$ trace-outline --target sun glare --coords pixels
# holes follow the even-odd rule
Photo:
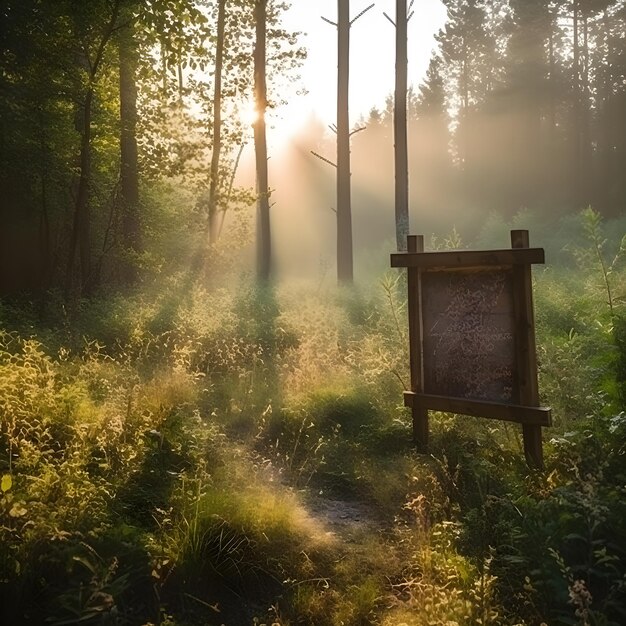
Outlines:
[[[298,107],[298,103],[292,103],[288,104],[284,104],[275,109],[268,109],[266,118],[267,126],[267,139],[269,144],[277,148],[281,148],[288,144],[292,137],[299,132],[306,122],[307,116],[306,108]],[[252,127],[259,118],[259,114],[253,102],[248,102],[240,106],[238,113],[241,123],[246,127]]]
[[[253,102],[248,102],[244,104],[239,112],[239,117],[242,123],[246,126],[251,126],[258,120],[259,114]]]

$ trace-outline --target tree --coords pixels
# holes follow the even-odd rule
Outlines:
[[[463,197],[478,205],[515,211],[524,206],[540,206],[580,208],[591,203],[604,210],[615,210],[626,195],[619,170],[624,161],[624,66],[624,4],[617,0],[551,0],[547,3],[536,0],[499,0],[491,4],[480,0],[445,0],[450,20],[439,36],[447,105],[453,112],[454,138],[451,146],[464,181]]]
[[[503,78],[504,106],[506,106],[508,122],[509,154],[506,164],[512,174],[508,177],[509,193],[517,206],[535,206],[541,197],[546,197],[546,186],[550,183],[546,175],[551,164],[546,157],[549,152],[550,146],[547,140],[550,136],[545,120],[549,120],[549,61],[548,54],[551,25],[551,16],[548,8],[543,0],[510,0],[511,15],[510,20],[510,34],[507,48],[505,74]]]
[[[118,37],[120,106],[120,192],[119,197],[122,214],[122,238],[126,256],[135,256],[140,253],[142,246],[141,228],[139,208],[139,173],[137,139],[137,93],[136,76],[138,61],[138,51],[134,33],[135,31],[134,16],[127,11],[124,15],[125,22],[120,29]],[[123,270],[124,280],[129,283],[134,283],[138,277],[135,258],[127,258]]]
[[[395,164],[395,207],[396,239],[398,251],[405,251],[407,247],[407,237],[409,233],[409,183],[408,160],[407,117],[407,82],[408,64],[407,41],[407,29],[410,7],[407,7],[407,0],[396,0],[396,60],[394,106],[394,142]]]
[[[623,34],[626,30],[626,6],[619,2],[608,2],[602,8],[602,12],[596,23],[596,33],[593,59],[596,77],[594,86],[597,136],[597,164],[598,178],[596,182],[595,203],[614,214],[622,210],[626,199],[626,181],[623,174],[626,168],[626,83],[626,39]]]
[[[441,54],[444,61],[442,68],[449,95],[448,103],[456,112],[456,124],[454,148],[457,163],[464,176],[464,181],[468,192],[472,175],[474,151],[480,149],[483,139],[474,129],[475,114],[495,86],[499,72],[499,65],[496,59],[492,29],[489,24],[484,2],[480,0],[445,0],[444,4],[448,9],[448,22],[437,38],[441,46]]]
[[[137,276],[136,256],[162,235],[154,227],[142,232],[142,210],[156,199],[153,189],[164,180],[183,186],[187,195],[209,192],[214,235],[228,206],[249,207],[252,193],[235,188],[233,171],[248,134],[236,111],[253,96],[254,0],[211,1],[201,5],[194,0],[98,0],[88,3],[69,0],[43,4],[38,0],[5,0],[0,18],[0,163],[5,200],[0,208],[1,261],[0,290],[13,290],[17,285],[44,290],[51,286],[65,287],[66,296],[73,300],[92,293],[99,283],[132,282]],[[302,56],[302,49],[295,49],[295,36],[279,27],[278,19],[285,3],[266,1],[266,65],[270,74],[278,68],[291,70]],[[223,25],[221,88],[209,73],[220,55],[208,21],[215,14]],[[196,209],[207,209],[193,197],[185,214],[188,228],[206,224]],[[267,94],[262,98],[268,108],[272,106]],[[197,246],[199,237],[190,237],[191,245]],[[149,192],[140,199],[140,189]]]
[[[441,215],[450,210],[451,206],[458,203],[455,193],[454,177],[449,146],[451,138],[444,80],[442,76],[442,58],[435,52],[430,60],[425,79],[416,95],[409,91],[409,133],[411,149],[410,154],[412,167],[411,174],[411,205],[416,207],[422,215],[435,214]]]
[[[266,125],[265,117],[267,106],[266,61],[266,51],[267,25],[266,20],[267,0],[255,0],[254,13],[256,40],[254,55],[254,83],[256,118],[254,124],[254,137],[257,190],[257,275],[260,281],[265,282],[269,280],[271,268],[271,245],[269,189],[267,156]]]
[[[349,61],[350,31],[349,0],[338,0],[338,13],[337,30],[338,34],[337,89],[337,189],[337,275],[339,282],[348,283],[353,282],[353,256],[351,202],[350,169],[350,136],[349,113]]]
[[[60,223],[63,219],[65,208],[71,200],[69,192],[75,145],[72,111],[67,103],[68,95],[74,93],[73,64],[67,63],[72,46],[68,20],[62,4],[56,3],[42,7],[35,0],[7,1],[0,12],[0,183],[3,193],[0,209],[0,294],[23,289],[44,292],[50,287],[59,258]]]
[[[339,283],[351,284],[353,280],[353,244],[352,237],[350,143],[351,135],[363,129],[350,130],[349,109],[349,81],[350,31],[352,24],[375,5],[371,4],[351,20],[349,0],[337,0],[338,15],[337,23],[323,17],[325,21],[337,28],[337,56],[337,123],[334,129],[337,139],[337,163],[321,158],[336,167],[337,227],[337,275]]]
[[[218,11],[216,41],[213,104],[213,146],[210,170],[210,181],[208,215],[209,233],[209,243],[213,244],[217,241],[218,233],[218,196],[221,152],[222,146],[222,119],[221,115],[222,105],[222,79],[224,59],[225,30],[226,16],[226,0],[218,0]]]
[[[76,113],[76,123],[80,138],[79,177],[73,214],[73,223],[70,240],[66,276],[66,300],[75,295],[79,297],[83,293],[89,294],[94,287],[91,262],[91,218],[89,202],[89,190],[92,174],[92,120],[95,88],[105,56],[106,51],[119,24],[121,0],[115,0],[110,7],[86,7],[81,3],[69,2],[73,12],[75,35],[78,46],[77,53],[77,62],[82,71],[83,77],[82,95]],[[78,250],[80,270],[78,286],[75,294],[75,263]]]

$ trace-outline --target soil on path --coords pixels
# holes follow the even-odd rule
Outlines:
[[[363,501],[347,500],[335,497],[328,497],[321,493],[312,493],[304,500],[304,505],[310,515],[325,531],[329,535],[349,543],[357,540],[360,535],[382,532],[387,527],[377,511],[370,505]]]

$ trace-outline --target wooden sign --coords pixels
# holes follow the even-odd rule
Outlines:
[[[511,231],[512,249],[475,251],[423,252],[423,237],[409,236],[408,253],[391,254],[391,267],[408,267],[408,296],[411,375],[411,391],[405,392],[405,403],[412,408],[414,438],[420,450],[426,451],[428,443],[428,410],[437,410],[511,421],[522,424],[526,459],[530,466],[543,466],[541,428],[551,424],[551,410],[539,405],[530,265],[544,262],[544,250],[528,248],[528,231]]]

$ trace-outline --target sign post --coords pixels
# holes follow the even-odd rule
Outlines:
[[[543,467],[541,427],[551,425],[551,409],[539,406],[531,274],[531,263],[544,263],[544,249],[529,248],[528,231],[511,231],[511,248],[504,250],[424,252],[423,236],[408,236],[408,252],[391,255],[391,267],[407,267],[411,389],[405,392],[405,404],[412,409],[413,437],[419,451],[426,452],[428,445],[428,410],[437,410],[510,421],[522,424],[526,460],[530,467]]]

